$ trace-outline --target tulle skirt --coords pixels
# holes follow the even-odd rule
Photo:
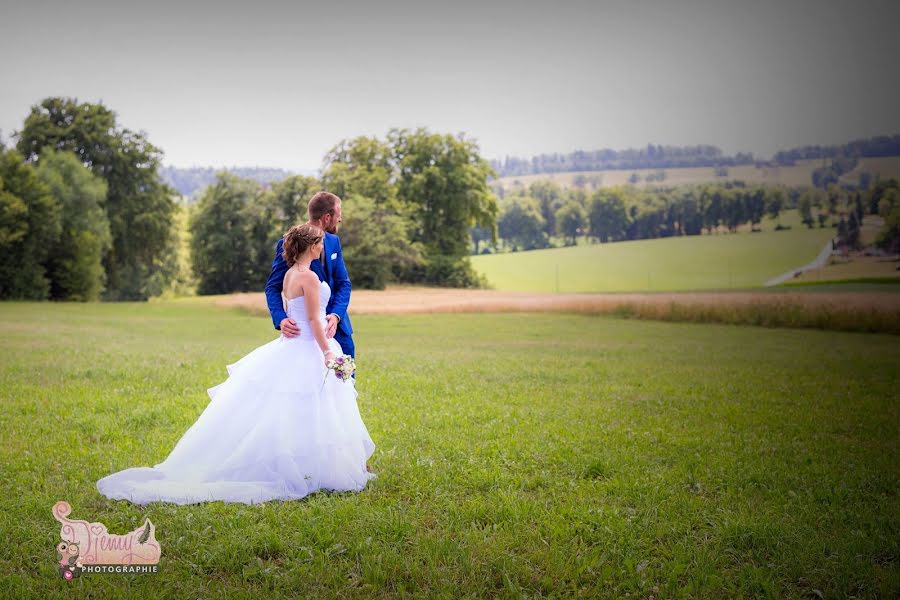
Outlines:
[[[111,499],[124,499],[140,505],[158,501],[185,504],[217,500],[250,504],[267,501],[300,499],[317,490],[360,491],[377,475],[367,471],[366,463],[376,448],[359,414],[355,381],[342,381],[324,367],[323,354],[313,339],[280,337],[258,348],[227,368],[229,377],[221,384],[207,390],[211,400],[196,422],[188,429],[164,461],[152,467],[129,468],[98,480],[98,492]],[[333,351],[339,355],[342,349],[334,339],[328,339]]]

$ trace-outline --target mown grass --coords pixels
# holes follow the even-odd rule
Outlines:
[[[816,257],[834,233],[833,229],[826,228],[692,236],[586,245],[522,252],[472,256],[471,261],[476,270],[485,276],[492,287],[501,291],[578,292],[671,291],[761,287],[767,281],[792,269],[805,265]]]
[[[489,314],[356,317],[361,412],[377,446],[371,465],[380,475],[361,494],[318,493],[302,501],[249,506],[218,503],[187,506],[157,504],[142,508],[98,495],[95,480],[118,469],[159,462],[207,403],[206,388],[223,380],[225,365],[274,336],[268,320],[193,302],[161,302],[148,305],[1,304],[0,309],[2,464],[0,587],[8,597],[116,596],[343,597],[604,597],[895,596],[900,592],[900,528],[897,379],[900,352],[894,336],[636,321],[579,315]],[[87,575],[68,583],[58,577],[54,562],[59,529],[49,510],[60,498],[72,503],[73,517],[102,522],[119,534],[151,517],[162,549],[161,575]]]

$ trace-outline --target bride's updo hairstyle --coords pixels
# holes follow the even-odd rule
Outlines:
[[[289,267],[293,266],[306,251],[309,248],[318,242],[323,239],[324,234],[323,230],[313,225],[308,224],[296,225],[292,226],[285,234],[283,238],[283,248],[282,255]]]

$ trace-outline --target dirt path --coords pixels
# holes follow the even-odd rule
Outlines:
[[[396,286],[383,291],[353,290],[349,314],[404,314],[427,313],[502,312],[558,312],[603,313],[615,312],[625,306],[638,306],[644,309],[669,309],[674,305],[689,307],[777,307],[826,308],[844,310],[857,310],[900,311],[900,293],[842,292],[838,293],[816,292],[720,292],[587,294],[544,294],[525,292],[503,292],[491,290],[471,290]],[[244,309],[254,314],[268,314],[264,294],[260,293],[233,294],[216,300],[215,305]]]

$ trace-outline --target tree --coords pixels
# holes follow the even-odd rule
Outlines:
[[[421,128],[416,130],[392,129],[384,142],[374,138],[362,137],[340,142],[326,156],[322,183],[346,202],[365,197],[374,202],[381,217],[392,224],[394,216],[407,223],[408,242],[421,253],[394,264],[390,270],[401,280],[449,285],[469,286],[483,283],[474,272],[468,260],[471,229],[477,225],[490,232],[491,239],[495,239],[497,206],[495,197],[487,183],[487,177],[496,175],[479,155],[477,145],[463,136],[440,135]],[[352,241],[344,246],[345,253],[354,254]]]
[[[254,221],[251,209],[259,194],[258,184],[221,171],[215,184],[206,188],[191,221],[191,253],[194,272],[198,280],[198,294],[216,294],[243,291],[258,290],[265,277],[260,275],[261,267],[255,259],[258,253],[255,248],[256,244],[251,231]],[[269,251],[268,263],[270,267],[275,245]]]
[[[496,242],[496,236],[493,230],[478,226],[471,227],[470,234],[474,247],[474,254],[476,255],[480,253],[480,246],[482,242]]]
[[[277,234],[276,242],[291,226],[307,221],[307,210],[309,199],[322,188],[321,184],[313,177],[297,175],[292,176],[272,185],[262,196],[260,200],[266,207],[270,214],[270,220]]]
[[[591,200],[588,218],[591,234],[603,243],[610,241],[618,241],[624,239],[628,222],[625,204],[620,194],[612,190],[597,190]]]
[[[779,187],[775,187],[771,188],[768,188],[765,199],[765,211],[773,220],[777,220],[785,205],[785,194],[783,189]]]
[[[346,207],[344,219],[340,231],[344,258],[349,272],[353,274],[353,287],[384,289],[387,283],[399,280],[410,270],[421,267],[423,262],[421,245],[409,241],[410,222],[383,205],[361,195],[351,195],[343,203]]]
[[[747,220],[748,212],[746,207],[747,195],[744,191],[734,190],[721,190],[722,212],[725,224],[730,232],[735,232],[738,226]]]
[[[837,227],[837,236],[840,241],[839,243],[843,245],[849,245],[848,236],[848,224],[845,218],[841,217]]]
[[[47,273],[50,279],[50,298],[81,301],[98,300],[103,289],[105,278],[102,259],[111,244],[109,225],[103,206],[107,191],[106,182],[100,177],[93,174],[70,152],[45,149],[37,166],[37,177],[47,186],[60,208],[61,214],[61,235],[51,247],[46,263]]]
[[[577,241],[577,235],[581,233],[586,223],[586,216],[581,204],[573,200],[569,200],[558,210],[556,216],[557,232],[565,238],[569,238],[571,245],[576,245]]]
[[[876,242],[877,246],[889,252],[894,253],[900,252],[900,189],[896,188],[887,188],[881,196],[878,213],[884,220],[884,224],[877,237]]]
[[[867,205],[869,214],[880,214],[880,202],[884,195],[895,189],[900,189],[900,181],[894,178],[882,181],[879,181],[868,193]]]
[[[553,235],[556,230],[556,223],[555,216],[563,201],[563,191],[557,183],[547,180],[538,180],[531,183],[528,189],[528,195],[538,201],[541,215],[544,221],[544,231],[549,236]]]
[[[698,193],[693,189],[689,188],[684,191],[680,204],[679,226],[681,235],[701,235],[703,226],[703,213],[698,198]]]
[[[855,250],[860,248],[861,244],[860,235],[860,224],[855,212],[851,212],[848,220],[846,237],[847,243],[850,248]]]
[[[814,221],[812,215],[812,203],[811,192],[808,191],[801,195],[798,201],[798,208],[802,221],[809,229],[813,229]]]
[[[421,128],[412,131],[407,129],[393,129],[387,134],[397,172],[396,180],[399,200],[407,206],[412,223],[410,234],[411,241],[422,245],[425,259],[424,279],[431,284],[449,280],[462,283],[470,275],[474,275],[467,257],[469,246],[469,230],[474,225],[495,228],[497,209],[496,199],[487,183],[487,177],[497,175],[480,155],[476,143],[462,136],[440,135]]]
[[[541,214],[538,201],[533,198],[520,196],[507,203],[498,220],[497,225],[500,237],[512,244],[514,250],[529,250],[547,247],[547,240],[544,231],[544,220]]]
[[[843,201],[843,194],[840,188],[834,184],[830,184],[827,189],[828,214],[832,216],[836,215],[838,211],[838,205]]]
[[[745,218],[749,220],[751,224],[751,230],[759,231],[763,215],[766,213],[766,190],[762,187],[757,187],[746,191],[744,195],[744,207],[746,211]]]
[[[724,189],[717,187],[705,187],[701,193],[703,197],[704,211],[704,225],[710,234],[715,229],[717,229],[723,218],[725,198],[724,197],[727,193]]]
[[[106,181],[108,190],[104,207],[110,224],[111,243],[103,259],[107,280],[106,298],[117,300],[144,299],[160,291],[169,275],[167,259],[174,245],[173,220],[175,211],[174,192],[163,183],[158,174],[162,152],[150,143],[142,132],[138,133],[116,126],[115,113],[101,104],[79,103],[73,98],[48,98],[32,108],[19,135],[18,150],[31,162],[38,160],[45,148],[72,151],[86,167]]]
[[[60,210],[50,190],[41,182],[32,166],[23,162],[23,158],[17,151],[0,148],[0,254],[4,258],[0,263],[0,299],[46,299],[49,291],[49,280],[46,274],[45,262],[60,233]]]
[[[258,281],[265,281],[270,271],[276,243],[292,225],[307,221],[307,209],[309,198],[321,188],[315,178],[303,176],[292,176],[272,185],[271,189],[261,192],[257,191],[255,199],[244,207],[245,225],[247,227],[251,250],[250,261],[253,266],[253,277]],[[248,186],[258,189],[258,184],[247,178],[241,178]]]
[[[355,138],[341,141],[327,153],[324,160],[325,166],[322,177],[323,187],[343,199],[352,196],[363,196],[372,200],[378,205],[385,205],[395,212],[399,212],[394,163],[394,154],[390,145],[375,138],[361,136]]]

